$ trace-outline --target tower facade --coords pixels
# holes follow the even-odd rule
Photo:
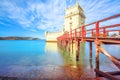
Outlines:
[[[81,8],[78,2],[77,0],[75,5],[70,7],[66,9],[66,13],[64,17],[64,25],[63,29],[64,27],[64,32],[69,32],[71,28],[71,30],[72,30],[78,27],[82,27],[80,26],[84,25],[85,21],[85,17],[83,9]]]
[[[62,35],[67,32],[69,32],[69,31],[74,29],[78,27],[82,27],[80,26],[84,25],[85,21],[85,17],[83,9],[80,7],[78,2],[77,0],[75,5],[70,7],[66,9],[66,13],[64,17],[64,21],[63,28],[61,32],[46,32],[45,34],[47,43],[48,42],[57,42],[57,37],[61,36]]]

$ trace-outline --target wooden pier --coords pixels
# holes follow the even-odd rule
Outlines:
[[[120,59],[109,54],[108,51],[107,51],[100,45],[105,44],[120,44],[120,21],[119,21],[116,19],[120,18],[120,14],[119,14],[112,16],[95,22],[85,25],[81,26],[78,28],[71,30],[70,28],[70,32],[67,32],[61,36],[60,35],[57,39],[58,46],[62,48],[66,49],[66,45],[67,47],[68,52],[72,47],[73,46],[69,46],[75,44],[76,46],[76,60],[78,60],[79,52],[80,42],[88,42],[90,43],[89,47],[90,45],[90,57],[88,58],[92,59],[92,54],[93,56],[92,49],[93,51],[92,47],[92,43],[93,41],[96,46],[96,66],[95,70],[96,74],[97,77],[102,76],[107,78],[111,80],[120,80],[120,78],[116,77],[116,75],[119,75],[120,76]],[[98,60],[100,60],[99,55],[102,54],[103,54],[108,57],[119,70],[119,71],[111,72],[105,72],[100,70],[100,66],[99,65],[100,61]],[[115,32],[119,33],[119,36],[109,36],[109,32],[110,34],[111,32]],[[110,20],[115,20],[119,23],[112,23],[112,25]],[[101,26],[101,23],[105,23],[103,22],[107,22],[105,26]],[[90,27],[93,26],[92,28]]]

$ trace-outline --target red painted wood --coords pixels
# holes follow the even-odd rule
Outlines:
[[[96,22],[96,40],[99,36],[99,22]]]
[[[77,32],[75,28],[75,37],[77,37]]]
[[[102,36],[99,35],[102,34],[104,38],[105,37],[106,37],[108,32],[113,32],[118,31],[119,34],[120,32],[120,30],[117,30],[113,29],[119,27],[120,29],[120,23],[116,24],[109,25],[109,24],[106,26],[99,27],[101,26],[99,25],[100,23],[105,21],[108,20],[109,20],[120,17],[120,14],[116,14],[118,15],[111,16],[107,18],[105,18],[101,20],[88,24],[87,24],[83,26],[81,26],[73,30],[72,31],[72,27],[70,25],[70,30],[67,34],[63,34],[63,35],[58,37],[57,40],[60,41],[65,39],[69,40],[69,38],[72,39],[74,37],[79,37],[77,36],[82,37],[82,40],[86,38],[88,38],[86,37],[88,34],[92,35],[88,37],[96,37],[95,38],[97,39]],[[92,25],[96,25],[94,27],[89,29],[89,27]],[[85,29],[86,27],[86,31]]]
[[[94,37],[94,30],[92,30],[92,37]]]
[[[106,37],[106,28],[103,28],[103,37]]]

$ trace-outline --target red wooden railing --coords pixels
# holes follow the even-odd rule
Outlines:
[[[81,43],[79,43],[80,41],[78,40],[86,41],[84,40],[88,41],[86,39],[90,37],[91,38],[92,38],[96,45],[96,67],[95,72],[96,70],[96,76],[97,76],[101,75],[110,79],[111,80],[120,80],[120,79],[113,76],[109,73],[109,74],[104,72],[99,69],[99,54],[100,52],[107,56],[120,70],[120,59],[117,58],[111,55],[103,48],[102,48],[101,43],[102,42],[98,40],[101,38],[101,39],[109,37],[107,38],[110,39],[108,38],[114,39],[116,38],[112,38],[111,37],[107,35],[107,33],[112,32],[118,32],[120,36],[120,20],[120,19],[117,18],[120,18],[120,14],[118,14],[98,21],[85,25],[84,25],[72,30],[70,30],[70,32],[65,33],[61,36],[60,36],[57,38],[58,42],[58,46],[60,43],[60,47],[66,48],[66,44],[68,47],[67,47],[70,52],[70,47],[71,49],[70,44],[74,45],[73,44],[74,39],[76,41],[75,43],[77,48],[76,49],[76,58],[78,61],[79,51],[79,47],[80,49],[79,44]],[[117,19],[116,23],[117,21],[118,23],[111,24],[110,22],[108,23],[107,23],[104,21],[114,20],[112,19]],[[92,59],[92,43],[90,40],[90,59]],[[106,26],[101,26],[101,22],[102,23],[105,22],[108,25]],[[113,72],[116,74],[120,73],[120,72]],[[116,39],[119,39],[118,42],[120,39],[120,37]],[[116,27],[117,29],[117,30],[115,29]],[[102,36],[100,35],[101,33],[102,35]],[[92,28],[90,27],[93,26]],[[90,35],[89,37],[87,36]],[[73,50],[73,47],[72,48]]]
[[[120,21],[116,20],[119,22],[116,24],[112,24],[109,22],[109,24],[107,22],[107,26],[100,26],[100,23],[110,20],[116,19],[120,17],[120,14],[119,14],[112,16],[98,21],[85,25],[79,27],[70,31],[71,32],[66,33],[61,36],[60,36],[56,39],[59,41],[60,40],[73,38],[77,38],[78,37],[82,39],[82,40],[86,38],[88,34],[92,36],[88,36],[91,37],[95,37],[97,39],[100,37],[107,37],[107,33],[112,32],[119,32],[120,34]],[[96,25],[92,28],[89,27],[91,26],[93,26],[91,25]],[[119,29],[116,30],[113,28],[117,27]],[[112,30],[108,30],[111,29],[112,28]],[[99,35],[102,34],[102,36]],[[109,25],[110,23],[111,25]]]

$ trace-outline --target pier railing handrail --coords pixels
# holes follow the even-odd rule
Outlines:
[[[116,15],[111,16],[107,18],[102,19],[95,22],[93,22],[89,24],[84,25],[70,31],[62,35],[57,38],[59,40],[65,39],[69,39],[73,37],[81,37],[82,39],[88,36],[87,35],[87,34],[91,34],[91,37],[95,37],[96,39],[100,37],[101,37],[100,34],[101,33],[102,33],[102,37],[107,37],[107,33],[110,32],[115,32],[116,31],[120,33],[120,30],[113,30],[115,29],[111,30],[108,30],[108,29],[116,27],[120,27],[120,23],[110,25],[104,26],[100,26],[100,23],[103,22],[114,19],[120,17],[120,14],[116,14]],[[91,25],[95,25],[94,28],[88,29],[88,30],[85,28],[89,28]]]
[[[120,17],[120,14],[116,14],[118,15],[111,16],[107,18],[102,19],[92,23],[84,25],[72,30],[70,28],[70,31],[65,33],[57,38],[58,42],[58,46],[65,48],[67,48],[69,52],[71,47],[73,51],[73,44],[75,44],[76,48],[76,60],[78,60],[79,53],[80,49],[80,41],[86,41],[90,42],[90,59],[92,59],[92,42],[94,42],[96,46],[96,66],[95,70],[96,72],[96,76],[103,76],[109,78],[111,80],[120,80],[120,79],[119,79],[115,76],[112,75],[113,73],[112,74],[105,72],[101,71],[100,69],[99,62],[100,64],[99,57],[100,53],[104,54],[109,60],[110,58],[110,60],[116,67],[120,69],[120,59],[108,53],[101,45],[103,45],[100,43],[106,43],[107,41],[107,44],[115,43],[120,44],[120,37],[116,38],[111,37],[106,33],[111,32],[116,32],[116,31],[120,33],[120,23],[118,20],[117,22],[119,23],[115,23],[111,24],[110,22],[106,25],[104,26],[99,23],[102,23],[106,21],[111,20],[112,20],[116,18]],[[120,70],[119,72],[114,72],[115,75],[116,74],[120,74]],[[91,24],[94,27],[90,28]],[[87,36],[90,34],[90,37]],[[117,29],[117,30],[115,29],[116,27]],[[101,35],[102,32],[102,37]]]

